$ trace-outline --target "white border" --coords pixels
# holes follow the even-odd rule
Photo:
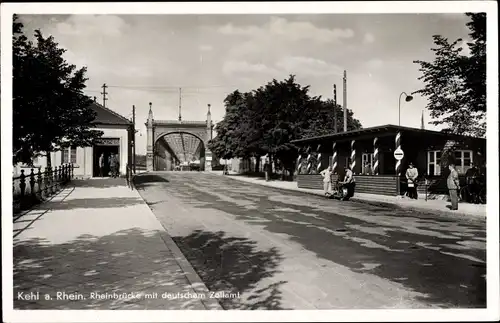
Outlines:
[[[205,3],[10,3],[2,4],[1,17],[1,74],[2,94],[1,98],[2,146],[2,261],[11,265],[3,266],[2,277],[3,287],[2,291],[4,322],[126,322],[149,321],[153,322],[170,321],[219,321],[223,322],[236,321],[250,322],[273,321],[364,321],[368,319],[375,321],[476,321],[499,320],[499,263],[498,176],[498,47],[498,30],[497,3],[493,1],[468,1],[370,2],[313,2]],[[12,65],[12,14],[187,14],[258,14],[371,13],[462,13],[465,12],[487,12],[488,19],[487,24],[487,94],[487,149],[488,172],[487,243],[487,309],[421,310],[379,310],[267,311],[98,311],[13,311],[12,252],[12,208],[11,180],[12,118],[12,69],[7,67]]]

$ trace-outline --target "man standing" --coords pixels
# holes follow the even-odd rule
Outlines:
[[[101,153],[100,157],[99,158],[99,175],[100,177],[104,177],[104,173],[105,163],[104,153]]]
[[[114,155],[115,163],[115,169],[114,176],[115,178],[119,176],[120,170],[120,164],[119,155],[117,154]]]
[[[323,177],[324,188],[324,192],[325,196],[329,196],[331,193],[331,180],[332,170],[332,166],[330,165],[329,167],[325,169],[320,173]]]
[[[455,168],[455,166],[452,162],[449,166],[450,173],[447,179],[447,185],[449,192],[451,203],[451,210],[458,210],[458,191],[460,186],[459,184],[459,180],[458,173]]]
[[[111,153],[109,158],[109,162],[111,177],[114,177],[116,165],[116,160],[113,153]]]
[[[412,199],[418,199],[417,186],[418,170],[414,167],[413,163],[409,162],[409,167],[406,172],[408,196]]]

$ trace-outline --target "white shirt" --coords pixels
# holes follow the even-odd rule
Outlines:
[[[328,169],[330,168],[327,168],[320,173],[324,178],[323,181],[324,183],[331,182],[331,178],[332,172]]]

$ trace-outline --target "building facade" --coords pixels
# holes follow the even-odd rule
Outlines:
[[[131,121],[94,101],[90,107],[96,112],[96,117],[93,123],[95,129],[103,132],[101,139],[97,144],[91,147],[72,147],[66,148],[60,151],[50,153],[52,167],[70,163],[74,164],[74,176],[77,178],[89,178],[99,176],[99,157],[102,153],[106,160],[111,153],[118,154],[119,158],[119,171],[121,175],[126,174],[126,170],[127,164],[131,164],[131,160],[133,139],[133,125]],[[41,169],[43,172],[47,165],[47,157],[39,157],[34,160],[34,168]],[[31,167],[19,164],[14,167],[14,176],[20,173],[20,169],[30,169]],[[109,175],[109,167],[106,166],[104,176]]]
[[[406,171],[410,162],[417,168],[422,182],[427,181],[428,185],[421,185],[419,189],[429,190],[431,194],[441,194],[446,192],[446,183],[445,179],[449,172],[448,168],[442,169],[442,158],[455,162],[458,173],[463,175],[473,164],[477,164],[481,169],[486,167],[486,139],[450,134],[441,132],[391,125],[375,127],[294,141],[302,150],[297,171],[298,187],[320,189],[322,188],[320,171],[331,165],[333,168],[335,180],[344,176],[344,168],[347,164],[355,175],[357,184],[356,188],[357,192],[390,195],[398,195],[405,191],[404,184]]]

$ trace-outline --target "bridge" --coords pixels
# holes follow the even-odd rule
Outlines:
[[[205,121],[183,121],[179,113],[179,120],[155,120],[153,114],[151,102],[146,126],[147,128],[147,156],[146,165],[148,171],[167,170],[174,170],[175,166],[194,162],[199,163],[201,170],[211,170],[212,162],[212,155],[208,148],[208,141],[212,139],[213,135],[213,123],[211,119],[210,104],[208,105],[208,109]]]

